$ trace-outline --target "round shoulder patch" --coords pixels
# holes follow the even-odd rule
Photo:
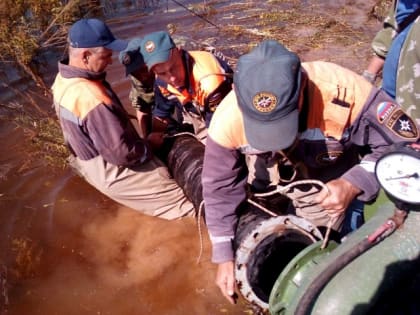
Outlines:
[[[253,104],[256,109],[260,112],[270,112],[276,107],[277,103],[277,98],[274,94],[267,92],[258,92],[253,98]]]
[[[147,41],[144,46],[146,51],[149,53],[151,53],[155,50],[155,46],[156,47],[154,42],[152,41]]]

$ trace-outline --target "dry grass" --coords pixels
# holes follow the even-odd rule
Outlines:
[[[84,16],[99,13],[99,2],[86,0],[71,0],[66,2],[59,0],[31,0],[25,1],[3,0],[2,5],[3,10],[0,11],[0,61],[14,63],[41,88],[48,93],[49,90],[42,77],[38,72],[36,57],[47,49],[61,49],[65,46],[68,26],[74,21]]]
[[[328,13],[320,2],[309,2],[295,0],[269,1],[263,3],[256,1],[229,2],[221,0],[212,2],[212,6],[218,10],[212,13],[212,21],[224,21],[218,30],[218,34],[212,34],[215,38],[219,37],[217,47],[228,55],[233,52],[232,58],[236,58],[245,53],[257,43],[266,39],[274,39],[281,42],[290,49],[297,52],[308,51],[325,47],[332,43],[346,47],[363,43],[368,43],[372,39],[371,35],[367,35],[358,27],[348,23],[344,17],[352,15],[351,0],[347,1],[348,5],[338,8],[339,12]],[[377,2],[372,11],[380,7],[386,8],[389,1],[382,0]],[[197,34],[193,34],[196,39],[204,35],[199,33],[201,28],[197,27]],[[367,10],[366,21],[371,17]]]
[[[41,94],[46,95],[47,100],[36,100],[27,92],[22,92],[4,83],[5,88],[15,91],[17,99],[21,99],[32,106],[25,107],[14,100],[6,104],[0,104],[3,114],[0,119],[5,120],[11,120],[16,126],[24,131],[26,144],[31,147],[33,152],[22,166],[19,171],[24,171],[29,168],[33,160],[40,158],[50,166],[63,168],[65,164],[65,157],[68,151],[64,145],[61,131],[57,121],[38,104],[46,102],[51,103],[50,90],[39,71],[37,57],[47,50],[64,50],[68,27],[72,22],[84,16],[99,13],[98,1],[78,0],[63,1],[59,0],[33,0],[25,1],[3,0],[0,9],[0,61],[16,64],[41,90]]]

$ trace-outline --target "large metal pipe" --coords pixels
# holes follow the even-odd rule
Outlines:
[[[192,202],[196,210],[199,210],[203,199],[202,194],[202,189],[201,178],[204,156],[204,146],[194,135],[187,133],[180,133],[182,134],[175,135],[166,139],[165,146],[164,160],[166,163],[170,172],[178,184],[183,190],[188,199]]]
[[[275,281],[286,265],[302,250],[322,238],[320,231],[312,224],[306,220],[292,215],[278,216],[274,217],[262,211],[251,204],[247,204],[240,217],[234,241],[235,256],[235,270],[237,283],[240,291],[244,298],[258,309],[265,312],[269,307],[268,302],[270,293]],[[191,200],[197,210],[202,206],[202,190],[201,177],[204,155],[204,145],[192,135],[185,133],[166,138],[165,149],[163,158],[175,180],[182,188],[187,197]],[[287,207],[287,202],[282,204]]]
[[[307,247],[321,239],[322,235],[316,227],[308,221],[293,215],[270,216],[256,207],[249,205],[248,209],[240,218],[234,242],[235,250],[235,275],[239,290],[246,300],[257,307],[261,312],[266,312],[269,307],[269,295],[276,280],[282,271],[297,254]]]

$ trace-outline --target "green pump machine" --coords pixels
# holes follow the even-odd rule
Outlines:
[[[308,221],[295,216],[279,216],[261,215],[257,210],[241,218],[239,223],[236,244],[236,255],[235,270],[238,287],[245,299],[255,306],[255,313],[278,315],[300,315],[315,314],[319,315],[394,314],[420,315],[420,143],[400,143],[395,145],[376,162],[375,174],[388,199],[363,226],[349,235],[339,243],[323,238],[322,233]]]

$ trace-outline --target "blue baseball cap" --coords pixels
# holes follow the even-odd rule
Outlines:
[[[296,138],[298,130],[298,106],[301,83],[301,65],[299,57],[275,40],[266,40],[249,53],[239,57],[233,79],[234,89],[237,97],[238,105],[243,115],[245,134],[249,143],[253,148],[263,151],[275,151],[285,149],[291,146]]]
[[[128,42],[128,46],[124,50],[119,53],[119,59],[120,63],[124,65],[126,69],[126,75],[127,75],[133,72],[138,69],[143,65],[145,64],[142,54],[140,52],[140,48],[142,43],[142,39],[140,38],[134,38]]]
[[[128,42],[124,40],[116,39],[108,27],[103,21],[93,18],[88,19],[83,19],[79,20],[72,25],[69,31],[69,43],[71,47],[76,48],[83,48],[104,47],[115,51],[119,51],[124,50],[127,46]]]
[[[162,31],[158,31],[146,35],[143,39],[141,47],[141,53],[147,66],[149,70],[155,65],[159,63],[163,63],[169,61],[170,53],[171,49],[177,47],[168,32]]]

